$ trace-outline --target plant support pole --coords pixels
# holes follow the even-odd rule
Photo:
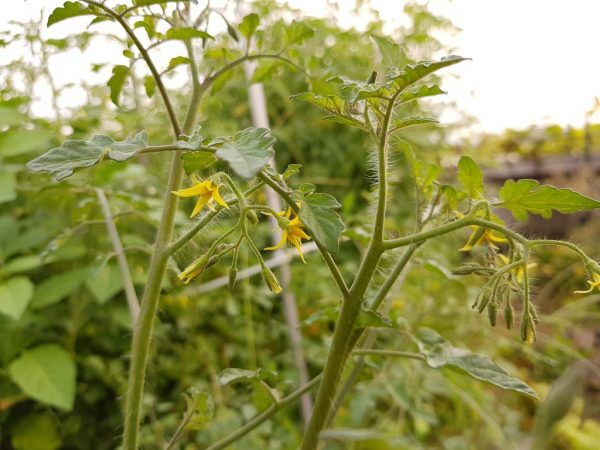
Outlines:
[[[302,346],[302,338],[295,298],[289,287],[291,272],[289,262],[286,261],[279,266],[279,272],[280,282],[283,289],[282,295],[284,314],[294,362],[299,374],[299,381],[302,386],[308,382],[308,371]],[[256,64],[247,60],[244,64],[244,69],[248,85],[248,93],[253,125],[258,128],[269,128],[266,100],[262,84],[251,82]],[[308,392],[300,398],[300,409],[304,424],[307,426],[312,412],[312,400]],[[277,211],[280,207],[278,196],[272,189],[265,189],[268,207]],[[274,258],[284,257],[284,252],[281,248],[275,251]],[[275,231],[272,235],[272,245],[276,245],[279,239]],[[270,217],[273,227],[277,229],[276,219]],[[273,158],[270,162],[272,168],[276,166]]]

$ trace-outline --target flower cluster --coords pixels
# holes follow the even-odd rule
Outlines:
[[[300,256],[301,260],[305,263],[305,260],[301,248],[302,239],[308,240],[312,239],[307,235],[303,228],[304,226],[294,211],[288,207],[288,209],[279,213],[278,222],[279,226],[283,229],[281,240],[275,245],[264,249],[267,250],[275,250],[280,248],[286,243],[296,248]]]
[[[206,206],[212,210],[214,210],[212,203],[215,202],[224,208],[228,209],[228,205],[221,197],[219,193],[219,186],[215,184],[212,180],[201,181],[195,174],[191,176],[195,184],[188,188],[172,191],[172,193],[180,197],[190,197],[197,196],[199,197],[195,206],[190,216],[192,218],[201,212],[204,206]]]

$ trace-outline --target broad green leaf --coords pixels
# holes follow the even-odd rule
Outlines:
[[[58,428],[58,420],[50,413],[35,413],[27,415],[16,423],[11,432],[11,439],[12,447],[16,450],[57,450],[62,444],[62,440]]]
[[[302,223],[307,227],[312,238],[318,242],[329,252],[333,254],[337,253],[339,244],[339,239],[344,227],[342,220],[336,210],[342,207],[340,204],[333,196],[323,193],[315,193],[305,196],[297,191],[294,194],[294,198],[300,205],[299,216]]]
[[[144,77],[144,86],[146,93],[149,98],[153,97],[156,87],[156,83],[154,78],[152,75],[148,75]]]
[[[40,283],[36,285],[31,303],[31,309],[40,308],[57,303],[66,297],[83,284],[90,275],[90,269],[86,267],[77,269],[68,272],[55,275],[44,280]]]
[[[483,173],[477,164],[468,156],[462,156],[458,163],[458,178],[471,199],[478,199],[484,197]]]
[[[197,38],[206,39],[214,39],[214,37],[208,33],[204,31],[193,28],[187,27],[180,28],[171,28],[167,30],[165,37],[169,40],[185,40]]]
[[[53,344],[44,344],[25,351],[9,365],[8,371],[13,381],[29,396],[36,400],[68,411],[72,409],[75,396],[76,367],[70,354],[60,346]]]
[[[118,293],[123,290],[123,283],[120,271],[116,264],[107,264],[96,277],[87,280],[86,284],[99,304],[104,304]]]
[[[253,178],[269,161],[273,156],[275,152],[271,148],[276,139],[269,134],[270,130],[263,128],[248,128],[235,134],[232,139],[224,142],[222,146],[215,153],[216,157],[227,162],[233,171],[242,178],[249,179]]]
[[[35,172],[45,171],[51,173],[59,181],[73,174],[75,170],[97,164],[105,156],[112,160],[121,162],[131,158],[147,146],[148,139],[146,131],[142,131],[123,141],[114,141],[111,137],[104,135],[94,135],[90,141],[76,140],[67,140],[59,147],[52,149],[26,164],[29,169]]]
[[[600,208],[600,201],[598,201],[566,188],[558,188],[548,185],[540,185],[538,181],[529,179],[522,179],[517,181],[511,180],[507,180],[504,185],[500,188],[499,196],[502,201],[501,206],[511,211],[515,218],[522,221],[527,220],[529,213],[540,215],[544,218],[550,218],[553,210],[557,211],[564,214],[568,214]]]
[[[314,36],[314,30],[307,25],[303,22],[299,21],[294,21],[286,27],[285,32],[285,46],[297,45],[301,44],[308,39]]]
[[[20,319],[27,307],[33,295],[34,287],[31,281],[26,277],[21,276],[17,277],[14,277],[0,283],[0,313],[1,313],[15,320]]]
[[[471,352],[465,349],[454,347],[434,330],[427,328],[420,328],[417,334],[417,343],[422,354],[426,357],[426,361],[429,366],[436,369],[448,366],[462,370],[472,377],[495,385],[501,388],[518,392],[535,398],[539,398],[532,388],[522,381],[509,375],[505,370],[496,364],[486,355]]]
[[[218,160],[212,153],[199,151],[197,152],[191,151],[193,152],[186,152],[181,156],[186,174],[191,174],[192,172],[201,170],[211,166]]]
[[[438,85],[433,85],[429,86],[425,85],[422,85],[415,89],[408,89],[399,95],[397,100],[396,105],[403,104],[415,100],[422,98],[427,97],[446,94]]]
[[[245,16],[239,26],[239,29],[242,35],[248,40],[254,34],[260,23],[260,19],[258,15],[254,13],[252,13]]]
[[[81,2],[75,1],[67,1],[60,7],[55,8],[53,12],[49,15],[47,23],[48,27],[63,20],[78,16],[95,14],[94,9],[88,6]]]
[[[17,194],[16,190],[17,182],[16,173],[10,171],[0,170],[0,203],[9,202],[14,200],[17,198]]]
[[[115,105],[119,106],[119,101],[121,92],[126,81],[130,73],[129,67],[122,65],[115,65],[112,70],[112,75],[108,81],[107,84],[110,89],[110,97],[112,101]]]
[[[40,267],[43,263],[42,259],[39,255],[35,254],[31,255],[20,256],[12,259],[5,264],[0,270],[3,275],[10,275],[29,271],[36,268]]]
[[[395,120],[393,123],[392,131],[395,131],[415,126],[422,125],[427,125],[439,123],[438,121],[432,118],[414,116]]]
[[[30,120],[28,116],[17,111],[16,109],[4,106],[0,106],[0,125],[5,125],[12,126],[19,125],[26,122]]]
[[[189,58],[182,56],[176,56],[170,60],[167,68],[166,71],[170,71],[181,65],[188,64],[192,64],[192,60]]]
[[[50,131],[43,129],[37,128],[32,130],[22,129],[16,129],[10,130],[2,134],[0,138],[0,156],[5,157],[9,157],[16,156],[32,152],[40,149],[47,148],[51,142],[53,135]]]
[[[380,37],[372,34],[371,37],[377,46],[383,63],[386,67],[401,67],[405,65],[407,61],[406,55],[404,51],[399,45],[384,37]]]

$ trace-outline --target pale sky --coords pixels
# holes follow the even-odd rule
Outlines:
[[[433,11],[446,17],[463,31],[447,39],[446,44],[454,49],[453,53],[472,58],[470,62],[463,63],[452,72],[459,76],[447,78],[442,85],[448,93],[448,100],[455,102],[459,109],[479,120],[470,130],[497,132],[507,128],[525,128],[533,124],[540,125],[553,123],[582,127],[585,112],[594,105],[594,96],[600,96],[600,62],[598,47],[600,43],[600,0],[431,0],[429,3]],[[65,55],[51,60],[51,69],[60,84],[74,82],[83,77],[89,77],[90,64],[108,60],[110,50],[100,45],[91,49],[84,55]],[[47,13],[64,2],[55,0],[3,0],[0,29],[5,29],[9,20],[27,20],[38,16],[43,6]],[[390,27],[402,14],[403,1],[383,0],[372,0],[372,5],[379,10],[383,18],[391,18]],[[45,32],[47,37],[53,37],[80,30],[89,19],[75,19],[55,26]],[[291,4],[303,8],[311,15],[323,14],[325,1],[320,0],[291,0]],[[84,97],[82,92],[74,88],[64,94],[64,104],[77,104]],[[41,100],[34,110],[41,115],[48,115],[48,103]],[[360,24],[360,19],[352,18],[341,13],[338,17],[347,24]],[[11,57],[4,49],[0,49],[0,65]],[[43,98],[47,90],[39,85],[35,92]],[[441,122],[454,120],[451,114]],[[348,5],[340,0],[343,9]],[[106,81],[104,76],[97,81]]]

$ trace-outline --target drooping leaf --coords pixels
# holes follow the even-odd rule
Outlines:
[[[258,15],[254,13],[252,13],[245,16],[239,26],[239,29],[242,35],[248,40],[254,34],[260,23],[260,19]]]
[[[263,128],[248,128],[237,133],[230,140],[225,140],[222,146],[216,151],[215,156],[220,159],[226,161],[235,173],[241,177],[247,179],[251,179],[267,164],[274,154],[272,147],[276,139],[270,135],[270,130]]]
[[[17,422],[11,432],[11,439],[12,447],[16,450],[57,450],[62,444],[62,440],[58,428],[58,420],[50,413],[33,413],[26,416]]]
[[[184,153],[181,157],[183,161],[184,169],[188,175],[195,171],[201,170],[209,167],[213,165],[217,160],[213,153],[199,151],[197,152],[188,152]]]
[[[426,357],[426,361],[429,366],[436,369],[448,366],[463,371],[472,377],[495,385],[503,389],[515,391],[538,399],[536,392],[524,382],[511,376],[502,368],[495,363],[486,355],[474,353],[466,349],[454,347],[434,330],[427,328],[420,328],[417,334],[417,343],[421,353]]]
[[[182,27],[180,28],[172,28],[168,29],[165,36],[167,40],[184,40],[197,38],[206,39],[214,39],[214,37],[208,33],[204,31],[189,27]]]
[[[15,320],[20,319],[27,307],[33,295],[34,287],[31,281],[26,277],[21,276],[17,277],[14,277],[0,283],[0,313],[5,315]]]
[[[458,178],[468,194],[470,198],[475,199],[483,198],[484,194],[483,173],[477,164],[468,156],[462,156],[458,163]]]
[[[392,130],[395,131],[403,129],[420,125],[427,125],[439,123],[436,119],[416,116],[407,117],[400,119],[394,120]]]
[[[36,400],[68,411],[72,409],[75,396],[75,389],[76,367],[70,354],[60,346],[53,344],[44,344],[25,351],[16,360],[12,361],[8,368],[9,373],[13,381],[29,396]]]
[[[336,254],[338,250],[340,235],[344,229],[344,225],[341,218],[336,210],[341,208],[341,204],[331,195],[323,193],[312,193],[306,196],[297,190],[294,194],[294,200],[298,202],[300,206],[299,213],[300,220],[309,230],[311,237],[321,244],[329,253]]]
[[[146,93],[149,98],[153,97],[154,93],[155,93],[156,85],[154,77],[150,75],[148,75],[144,77],[144,86]]]
[[[452,55],[451,56],[445,57],[438,61],[422,61],[412,65],[408,65],[395,76],[392,79],[392,88],[396,91],[403,91],[407,88],[423,78],[439,70],[469,59],[458,56]]]
[[[286,27],[285,32],[285,46],[297,45],[301,44],[308,39],[314,36],[314,30],[307,25],[303,22],[299,21],[294,21]]]
[[[407,61],[406,55],[403,49],[397,44],[387,38],[374,35],[370,35],[377,46],[383,63],[388,67],[401,67],[405,65]]]
[[[112,70],[112,75],[107,83],[110,89],[110,97],[113,103],[117,106],[119,106],[119,101],[121,92],[126,81],[130,73],[129,67],[122,65],[115,65]]]
[[[504,185],[500,188],[499,196],[502,201],[501,206],[510,210],[516,219],[523,221],[528,219],[528,213],[540,215],[544,218],[550,218],[553,210],[557,211],[564,214],[568,214],[600,208],[600,201],[598,201],[566,188],[558,188],[548,185],[540,185],[538,181],[529,179],[522,179],[517,181],[511,180],[507,180]]]
[[[66,1],[63,6],[55,8],[48,18],[47,25],[48,27],[63,20],[78,16],[95,14],[95,10],[81,2],[77,1]]]
[[[95,165],[105,156],[112,160],[121,162],[131,158],[147,146],[148,138],[146,131],[142,131],[123,141],[116,141],[105,135],[94,135],[90,141],[76,140],[67,140],[59,147],[52,149],[26,164],[29,169],[35,172],[45,171],[51,173],[59,181],[71,175],[78,169]]]

